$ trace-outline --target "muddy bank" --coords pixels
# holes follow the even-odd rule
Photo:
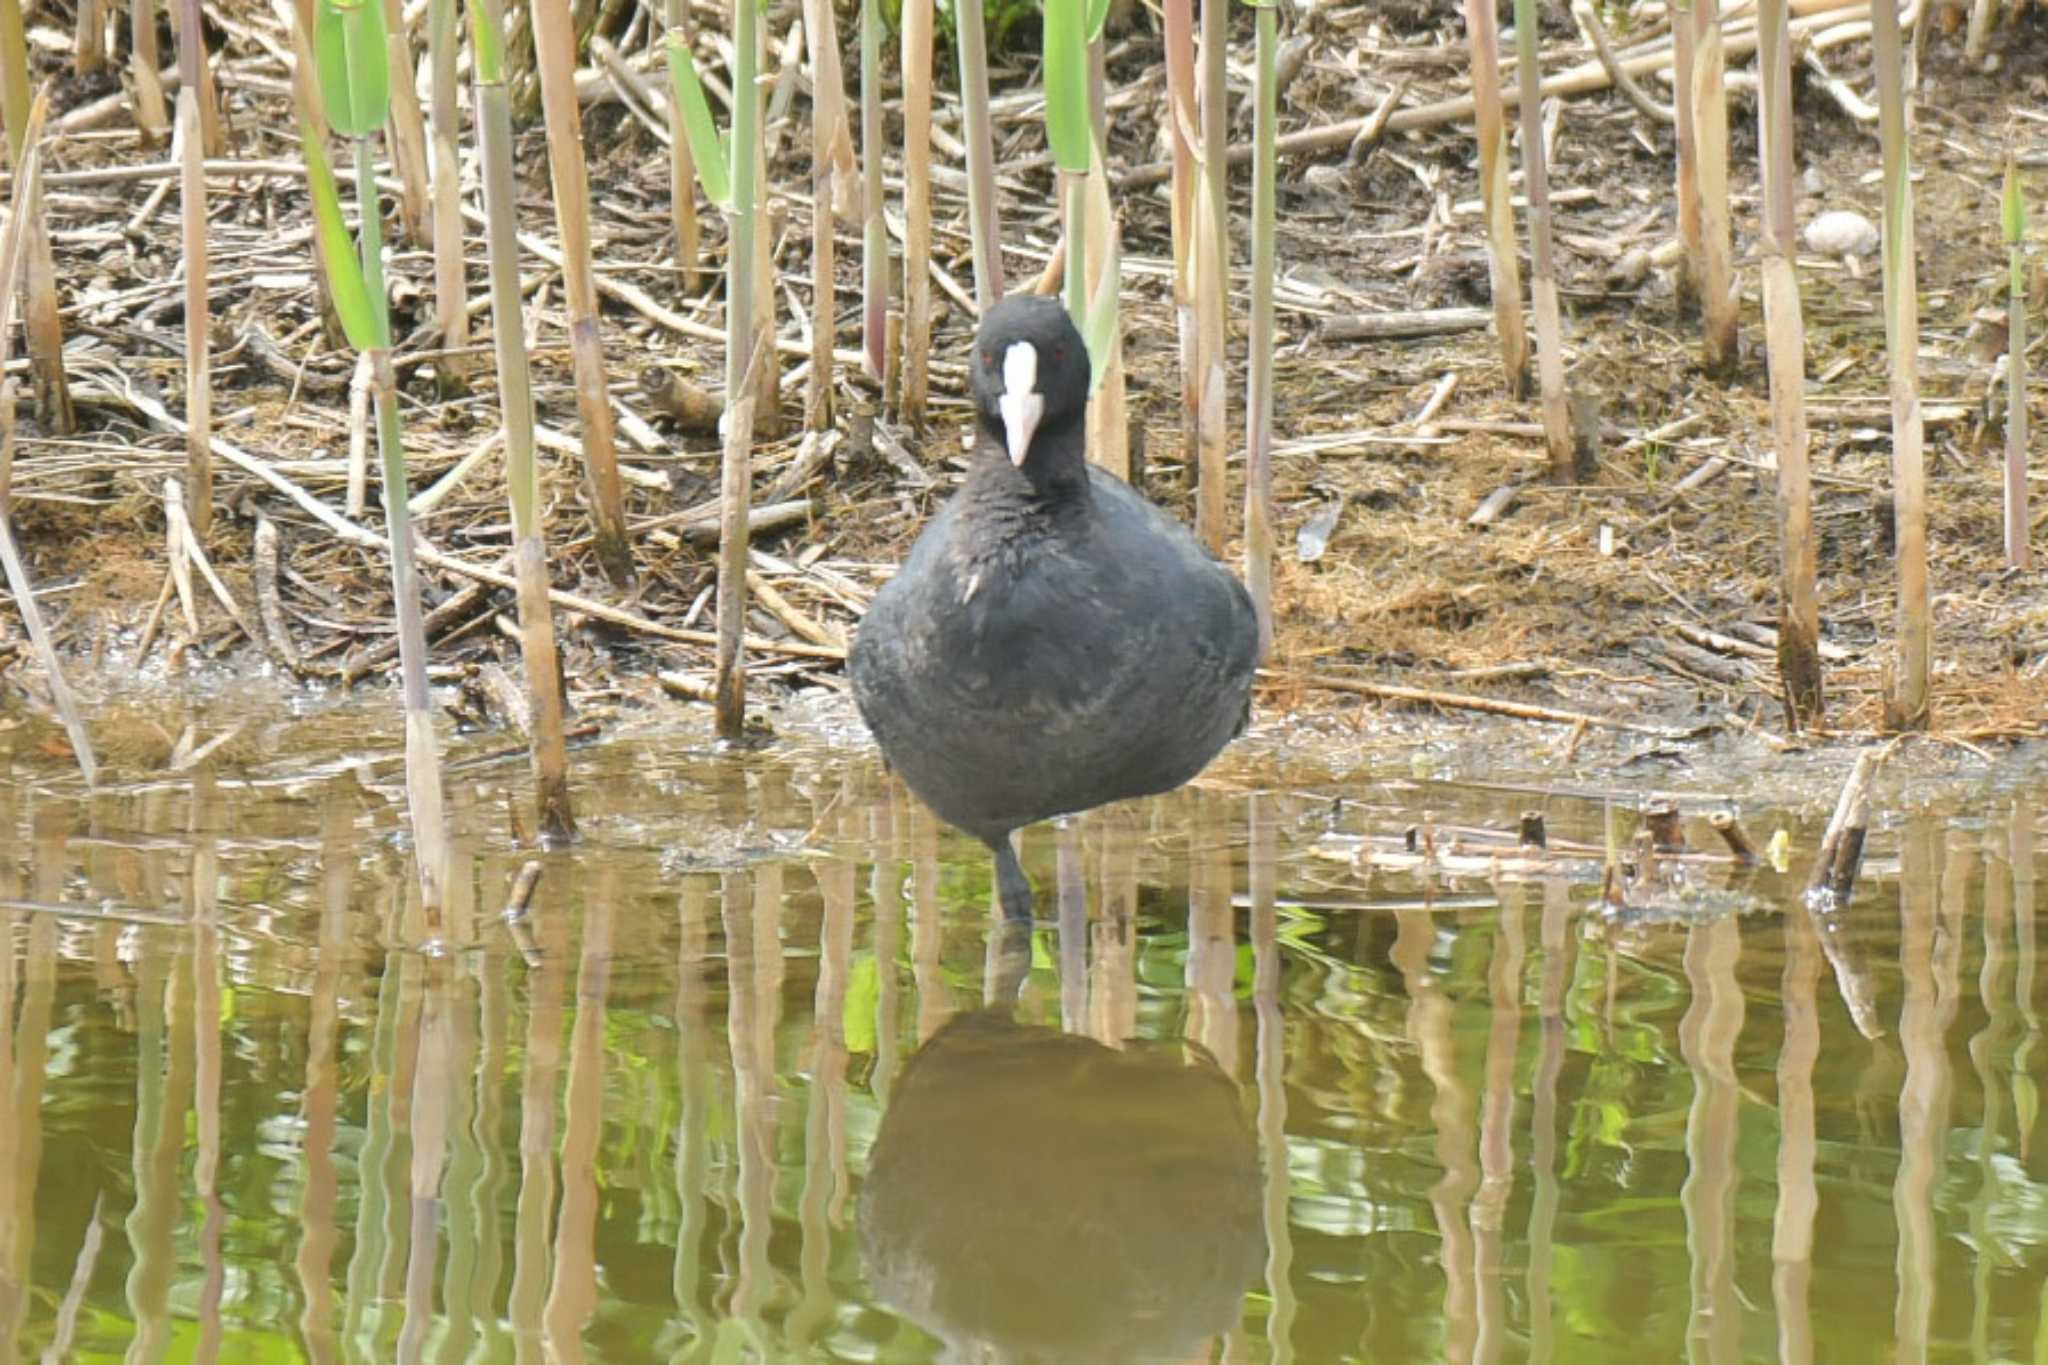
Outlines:
[[[1666,282],[1616,267],[1670,234],[1669,135],[1608,94],[1565,103],[1554,174],[1573,384],[1598,400],[1606,431],[1598,481],[1577,489],[1547,486],[1530,409],[1507,400],[1484,331],[1397,342],[1335,341],[1333,322],[1354,314],[1484,303],[1485,277],[1469,137],[1450,125],[1394,138],[1356,166],[1299,157],[1283,166],[1277,480],[1284,551],[1276,582],[1279,633],[1263,713],[1349,718],[1365,703],[1323,679],[1499,698],[1682,730],[1781,732],[1771,640],[1776,552],[1755,278],[1743,276],[1745,367],[1731,386],[1707,380]],[[13,510],[64,647],[86,673],[176,676],[257,656],[223,609],[200,593],[191,622],[166,589],[162,484],[183,458],[160,418],[181,382],[176,222],[148,179],[66,184],[63,173],[138,163],[132,140],[114,128],[57,142],[50,205],[85,433],[64,441],[19,431]],[[660,305],[607,302],[607,353],[622,421],[640,580],[629,594],[606,587],[591,557],[573,452],[574,406],[553,274],[537,276],[539,416],[562,434],[546,482],[556,583],[570,594],[563,636],[572,698],[588,717],[651,704],[661,670],[685,696],[707,670],[715,437],[685,434],[654,398],[663,370],[713,380],[719,349],[676,324],[718,325],[716,273],[689,287],[667,263],[663,156],[647,129],[601,100],[585,112],[605,277]],[[2010,111],[2048,95],[2048,19],[2033,10],[2005,33],[1995,74],[1963,71],[1956,38],[1933,36],[1919,132],[1923,370],[1929,429],[1939,732],[1972,743],[2040,734],[2048,701],[2048,636],[2040,572],[2006,573],[1999,549],[1998,435],[1983,419],[1992,361],[1974,314],[1999,296],[2005,265],[1991,192]],[[209,556],[245,607],[274,570],[255,552],[258,511],[280,529],[275,586],[304,684],[319,689],[381,674],[391,605],[379,555],[341,538],[277,485],[341,509],[347,480],[347,357],[329,350],[310,307],[304,188],[290,177],[250,174],[214,210],[219,431],[277,480],[224,469]],[[835,431],[801,437],[796,386],[786,386],[788,436],[760,445],[754,498],[787,519],[758,539],[753,681],[764,708],[796,690],[841,687],[837,655],[867,599],[958,473],[963,418],[957,364],[972,318],[942,305],[931,431],[896,428],[858,380],[842,375]],[[1886,419],[1877,280],[1816,257],[1805,268],[1830,728],[1849,733],[1877,726],[1892,631]],[[438,660],[465,723],[502,724],[490,670],[516,666],[508,592],[481,581],[510,542],[495,453],[445,488],[422,529],[455,568],[429,574]],[[1352,117],[1401,73],[1418,101],[1462,90],[1454,19],[1423,10],[1318,11],[1282,117],[1291,131]],[[1123,194],[1126,361],[1150,494],[1185,512],[1163,193]],[[393,262],[415,489],[429,489],[490,437],[490,394],[444,402],[433,390],[427,254],[401,248]],[[1041,268],[1053,243],[1051,180],[1019,92],[1032,63],[1020,52],[997,75],[1006,241],[1013,278]],[[1799,88],[1802,215],[1847,206],[1875,217],[1875,139],[1814,85]],[[276,51],[257,17],[225,38],[224,83],[244,159],[290,157]],[[1140,12],[1112,43],[1113,157],[1127,168],[1152,161],[1163,98],[1150,19]],[[807,290],[808,173],[787,128],[772,173],[784,222],[776,263],[794,298]],[[1749,246],[1755,211],[1753,110],[1742,93],[1731,113],[1739,257]],[[522,225],[552,238],[539,127],[524,133]],[[0,685],[38,693],[12,613],[0,615]],[[961,199],[940,185],[940,257],[956,276],[966,268]],[[842,319],[857,295],[857,242],[842,234]],[[1836,75],[1868,83],[1853,44],[1830,53]],[[59,93],[58,117],[99,93],[73,84]],[[1412,419],[1449,382],[1428,431]]]

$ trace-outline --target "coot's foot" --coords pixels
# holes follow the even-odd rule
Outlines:
[[[1005,921],[1028,923],[1033,919],[1035,899],[1033,888],[1022,868],[1011,841],[1013,836],[1006,834],[988,841],[994,856],[997,887]]]

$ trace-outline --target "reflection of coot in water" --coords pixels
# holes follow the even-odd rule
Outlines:
[[[1012,830],[1053,816],[1172,789],[1194,777],[1245,724],[1258,647],[1253,607],[1243,586],[1181,526],[1117,478],[1087,463],[1083,420],[1091,370],[1082,340],[1055,299],[1012,296],[987,312],[969,365],[979,431],[966,483],[929,524],[896,575],[877,593],[860,626],[848,663],[860,713],[906,784],[942,819],[982,839],[993,850],[1003,910],[1011,918],[1029,918],[1033,893],[1008,841]]]
[[[1087,1039],[1013,1023],[991,1012],[956,1016],[915,1055],[896,1084],[873,1148],[859,1206],[860,1246],[876,1298],[964,1353],[970,1344],[996,1348],[1000,1359],[1041,1362],[1127,1362],[1187,1358],[1205,1339],[1234,1325],[1263,1255],[1257,1151],[1232,1082],[1208,1061],[1188,1065],[1173,1051],[1140,1045],[1118,1052]]]

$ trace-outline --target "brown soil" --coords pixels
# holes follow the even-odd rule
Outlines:
[[[1663,275],[1617,284],[1616,260],[1671,235],[1670,132],[1607,92],[1567,102],[1552,172],[1572,386],[1597,400],[1606,433],[1597,481],[1568,489],[1548,484],[1533,404],[1508,399],[1488,333],[1366,344],[1323,339],[1324,316],[1486,303],[1470,131],[1453,125],[1394,138],[1353,168],[1338,155],[1282,165],[1277,490],[1282,538],[1272,704],[1314,710],[1353,702],[1305,680],[1310,673],[1485,694],[1599,712],[1783,726],[1767,647],[1687,649],[1681,628],[1730,636],[1775,616],[1776,535],[1754,269],[1743,275],[1743,362],[1732,383],[1709,379]],[[2035,8],[2001,32],[1995,74],[1964,70],[1959,37],[1937,22],[1925,58],[1916,157],[1937,669],[1934,721],[1946,734],[1985,737],[2040,733],[2048,691],[2048,620],[2041,571],[2007,571],[2000,546],[2000,433],[1983,419],[1993,357],[1972,316],[2004,298],[1995,183],[2013,130],[2036,204],[2047,189],[2048,15]],[[128,395],[152,387],[177,412],[183,379],[176,191],[145,212],[155,181],[67,186],[60,173],[48,194],[83,432],[51,440],[24,409],[14,476],[14,513],[62,636],[75,653],[125,665],[163,587],[163,480],[183,466],[182,441],[152,429]],[[1876,271],[1815,259],[1803,263],[1830,726],[1878,727],[1894,612],[1883,338]],[[212,189],[216,413],[221,434],[338,508],[345,480],[348,356],[328,348],[312,309],[302,181],[254,176]],[[806,484],[812,520],[764,539],[770,580],[799,611],[841,635],[947,485],[918,490],[866,440],[848,439]],[[708,628],[711,550],[651,526],[715,492],[716,440],[663,429],[658,449],[621,451],[647,478],[628,487],[643,576],[631,595],[610,590],[596,572],[573,462],[551,454],[548,489],[556,582],[659,621]],[[283,529],[290,624],[316,678],[389,634],[385,570],[253,479],[224,469],[209,549],[233,593],[250,600],[250,506],[259,504]],[[1395,73],[1415,76],[1411,105],[1463,91],[1462,26],[1447,6],[1319,7],[1309,61],[1286,91],[1283,132],[1370,110]],[[687,290],[667,259],[665,154],[615,101],[585,109],[601,267],[678,312],[720,325],[716,269]],[[1151,494],[1185,513],[1163,190],[1120,194],[1127,272],[1126,363]],[[295,159],[275,22],[252,7],[217,43],[239,158]],[[1876,139],[1803,77],[1798,89],[1802,217],[1851,206],[1877,221]],[[1011,283],[1040,269],[1056,236],[1038,129],[997,102]],[[1113,158],[1126,167],[1155,159],[1163,90],[1152,18],[1141,10],[1112,32]],[[650,663],[702,671],[708,654],[573,614],[566,635],[573,689],[645,693]],[[658,365],[717,384],[720,349],[607,303],[606,357],[623,404],[661,425],[633,381]],[[415,492],[491,433],[491,395],[441,402],[426,362],[403,370]],[[509,540],[495,457],[425,523],[442,550],[494,564]],[[537,393],[545,426],[575,432],[558,274],[544,272],[527,305],[538,314]],[[401,242],[394,263],[401,357],[433,348],[430,257]],[[45,166],[56,172],[147,162],[124,116],[54,143]],[[1748,267],[1756,212],[1754,103],[1745,91],[1731,107],[1738,264]],[[437,663],[517,658],[494,624],[509,597],[486,593],[436,648]],[[202,600],[196,641],[172,607],[158,636],[174,664],[247,647],[223,611]],[[928,438],[901,437],[927,469],[958,466],[958,368],[944,366]],[[809,196],[789,192],[777,264],[798,299],[808,296]],[[522,225],[555,236],[538,123],[522,133]],[[959,196],[941,194],[938,251],[954,279],[971,278]],[[770,176],[778,192],[808,187],[805,128],[790,124]],[[841,345],[857,331],[858,233],[840,232]],[[756,679],[837,681],[835,664],[758,656]],[[31,44],[46,74],[57,74],[71,18],[45,12]],[[796,435],[760,446],[756,498],[801,456]],[[961,354],[973,320],[942,295],[935,357]],[[1297,557],[1297,530],[1340,503],[1343,511],[1321,557]],[[1406,425],[1445,374],[1458,379],[1433,435]],[[53,119],[113,87],[65,77],[58,80]],[[1485,529],[1466,523],[1484,497],[1509,483],[1520,489],[1508,511]],[[1831,48],[1833,74],[1868,90],[1863,47]],[[0,677],[26,657],[12,613],[0,617]],[[998,94],[1022,88],[1036,64],[1021,52],[995,74]],[[840,378],[842,425],[873,400],[858,380]],[[1679,496],[1674,484],[1714,456],[1727,473]],[[284,372],[261,361],[257,328],[303,369]],[[1681,438],[1648,444],[1641,435],[1691,416]],[[761,635],[792,639],[785,621],[756,612]],[[783,418],[795,431],[801,388],[787,390]],[[713,267],[723,229],[705,214]],[[436,600],[460,585],[429,574]]]

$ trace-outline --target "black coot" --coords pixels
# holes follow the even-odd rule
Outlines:
[[[1010,844],[1011,831],[1051,816],[1172,789],[1196,775],[1245,724],[1258,649],[1254,611],[1245,588],[1186,530],[1120,480],[1085,461],[1084,415],[1091,369],[1082,339],[1056,300],[1018,295],[999,302],[984,318],[969,368],[979,427],[966,483],[932,520],[895,576],[879,591],[861,624],[848,662],[856,701],[883,752],[914,793],[944,820],[984,840],[994,852],[1000,898],[1006,917],[1029,918],[1033,893]]]

